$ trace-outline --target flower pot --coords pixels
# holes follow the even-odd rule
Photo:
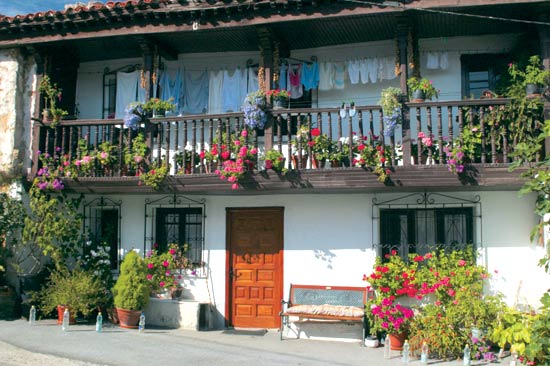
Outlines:
[[[375,348],[379,347],[380,343],[378,339],[377,338],[373,336],[370,336],[365,339],[365,345],[366,347]]]
[[[278,110],[286,108],[288,103],[286,98],[277,98],[273,100],[273,110]]]
[[[403,346],[407,336],[406,332],[396,334],[392,333],[389,334],[390,340],[390,349],[392,350],[396,350],[401,351],[403,348]]]
[[[57,311],[58,315],[57,324],[60,325],[63,323],[64,310],[68,307],[63,305],[58,305],[57,307]],[[76,324],[76,321],[74,311],[72,311],[69,307],[69,324]]]
[[[425,94],[423,90],[418,89],[414,91],[413,91],[411,95],[411,102],[418,103],[424,102],[425,100]]]
[[[138,329],[138,325],[140,316],[142,311],[136,310],[129,310],[118,308],[116,308],[119,321],[120,328],[133,329]]]
[[[526,93],[528,97],[533,97],[540,96],[540,89],[538,85],[530,83],[527,83],[525,89],[526,89]]]
[[[293,168],[296,169],[306,169],[307,165],[308,156],[306,155],[302,155],[301,164],[299,164],[298,157],[299,156],[294,155],[290,158],[292,158]]]

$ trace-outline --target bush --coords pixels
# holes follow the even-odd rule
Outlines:
[[[103,302],[105,290],[99,279],[91,272],[77,268],[71,271],[66,269],[61,269],[53,271],[50,275],[47,286],[36,294],[35,298],[38,302],[41,310],[46,313],[50,313],[59,305],[68,306],[75,315],[79,313],[86,317]]]
[[[150,289],[147,279],[147,269],[143,260],[136,252],[132,250],[125,257],[121,265],[120,274],[113,289],[114,303],[117,308],[128,310],[142,310],[147,304],[149,299]]]

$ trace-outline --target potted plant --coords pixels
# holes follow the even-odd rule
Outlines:
[[[285,174],[288,171],[285,167],[285,158],[282,153],[275,149],[272,149],[266,152],[264,161],[265,165],[265,169],[271,169],[276,172]]]
[[[168,174],[169,170],[169,166],[168,166],[161,161],[160,163],[155,163],[150,166],[148,171],[139,175],[140,184],[142,181],[146,185],[151,187],[155,190],[158,190],[161,184],[164,180]]]
[[[175,272],[178,252],[178,244],[169,244],[166,252],[160,253],[158,249],[158,244],[155,243],[154,248],[147,252],[144,261],[146,265],[147,271],[146,277],[149,284],[152,295],[166,298],[171,288],[176,287],[179,283],[177,280]]]
[[[271,89],[273,90],[268,90],[266,94],[268,99],[272,104],[274,110],[282,109],[288,106],[288,101],[290,97],[290,92],[284,89]]]
[[[248,133],[248,129],[243,129],[238,136],[235,134],[230,134],[231,143],[221,145],[221,151],[220,153],[216,147],[216,155],[212,150],[210,157],[217,157],[218,151],[221,165],[214,173],[219,176],[221,180],[226,180],[230,183],[232,183],[232,189],[239,189],[239,180],[245,177],[246,173],[254,169],[257,159],[258,150],[255,148],[249,148],[246,144]]]
[[[393,135],[396,127],[401,121],[401,104],[400,100],[402,96],[402,93],[400,89],[395,87],[389,87],[382,90],[380,99],[378,103],[379,103],[382,108],[384,129],[384,135],[389,137]]]
[[[511,77],[513,82],[521,82],[525,85],[526,94],[529,96],[540,96],[541,87],[550,85],[550,70],[544,70],[539,55],[534,55],[529,58],[528,63],[524,70],[523,70],[514,63],[509,63],[509,74]]]
[[[147,278],[147,268],[142,258],[134,250],[130,250],[126,255],[122,262],[119,276],[112,290],[114,302],[117,312],[121,328],[137,329],[141,312],[149,302],[150,288]]]
[[[162,100],[158,98],[150,98],[143,106],[143,111],[151,113],[153,118],[160,117],[165,117],[166,112],[170,112],[175,110],[176,106],[172,97],[167,100]]]
[[[311,149],[313,165],[317,168],[323,167],[326,160],[331,158],[332,151],[334,150],[334,145],[333,143],[326,134],[322,134],[318,128],[312,128],[311,131],[312,140],[307,142]]]
[[[54,127],[58,124],[62,117],[68,114],[68,112],[56,106],[56,101],[61,101],[62,93],[62,89],[58,87],[56,83],[53,83],[48,75],[44,75],[41,80],[39,86],[39,92],[44,95],[43,121],[49,123],[50,127]]]
[[[85,270],[78,268],[71,270],[65,268],[61,268],[53,271],[49,276],[47,284],[42,290],[37,293],[35,298],[38,302],[42,311],[48,313],[57,308],[58,318],[58,324],[62,324],[64,309],[69,308],[71,323],[75,323],[75,318],[77,314],[88,315],[101,304],[105,291],[105,289],[98,277],[94,275],[92,271]]]
[[[428,79],[424,78],[419,79],[419,78],[413,76],[407,80],[407,84],[409,91],[409,96],[412,102],[422,102],[426,99],[430,99],[430,100],[434,97],[438,98],[439,93],[437,89],[432,85],[432,81]]]

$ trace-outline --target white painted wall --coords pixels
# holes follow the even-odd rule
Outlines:
[[[372,220],[372,200],[375,196],[379,202],[400,196],[396,194],[354,194],[243,196],[206,196],[206,233],[204,258],[207,264],[208,279],[202,274],[187,277],[185,284],[189,290],[185,295],[199,301],[215,301],[218,314],[218,326],[222,325],[225,306],[225,291],[226,207],[261,207],[273,206],[284,207],[284,294],[286,298],[291,283],[329,285],[365,286],[362,276],[371,272],[376,254],[372,244],[378,241],[378,222]],[[519,303],[536,304],[543,291],[547,289],[549,276],[535,266],[543,254],[543,248],[537,247],[529,242],[529,232],[537,220],[533,213],[534,196],[518,197],[515,191],[505,192],[464,192],[451,194],[473,200],[478,193],[481,198],[482,232],[477,222],[478,241],[483,240],[480,261],[493,273],[492,290],[504,293],[509,304],[516,303],[516,294],[521,280]],[[122,200],[122,242],[125,249],[133,247],[143,249],[144,196],[109,197]],[[147,196],[151,200],[157,197]]]

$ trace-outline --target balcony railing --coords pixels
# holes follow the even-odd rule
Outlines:
[[[497,112],[511,100],[505,99],[486,99],[437,102],[409,103],[403,105],[402,122],[391,135],[384,135],[384,123],[380,106],[357,106],[355,110],[331,108],[292,109],[272,110],[271,124],[264,130],[251,132],[246,138],[246,146],[259,148],[258,167],[262,166],[262,152],[274,148],[285,156],[288,169],[313,169],[312,158],[314,149],[311,145],[313,128],[334,142],[335,151],[346,154],[345,167],[353,167],[358,144],[381,145],[388,151],[389,159],[383,164],[397,169],[401,166],[432,164],[444,165],[448,163],[447,149],[460,142],[474,131],[476,141],[469,141],[475,147],[476,155],[469,163],[505,164],[510,162],[510,153],[517,142],[507,124]],[[115,155],[108,167],[103,166],[97,158],[93,163],[93,168],[82,174],[94,177],[131,175],[131,170],[124,158],[139,133],[143,134],[148,147],[147,162],[160,161],[170,166],[170,175],[212,173],[217,167],[217,162],[203,158],[203,152],[209,151],[214,144],[230,144],[231,134],[244,128],[243,113],[229,113],[216,115],[193,115],[152,119],[140,127],[137,131],[125,128],[121,119],[62,121],[55,129],[36,122],[33,143],[35,149],[64,157],[70,164],[86,155],[97,156],[102,152],[101,144],[107,142],[113,147],[111,153]],[[35,174],[40,164],[35,153],[33,167]]]

